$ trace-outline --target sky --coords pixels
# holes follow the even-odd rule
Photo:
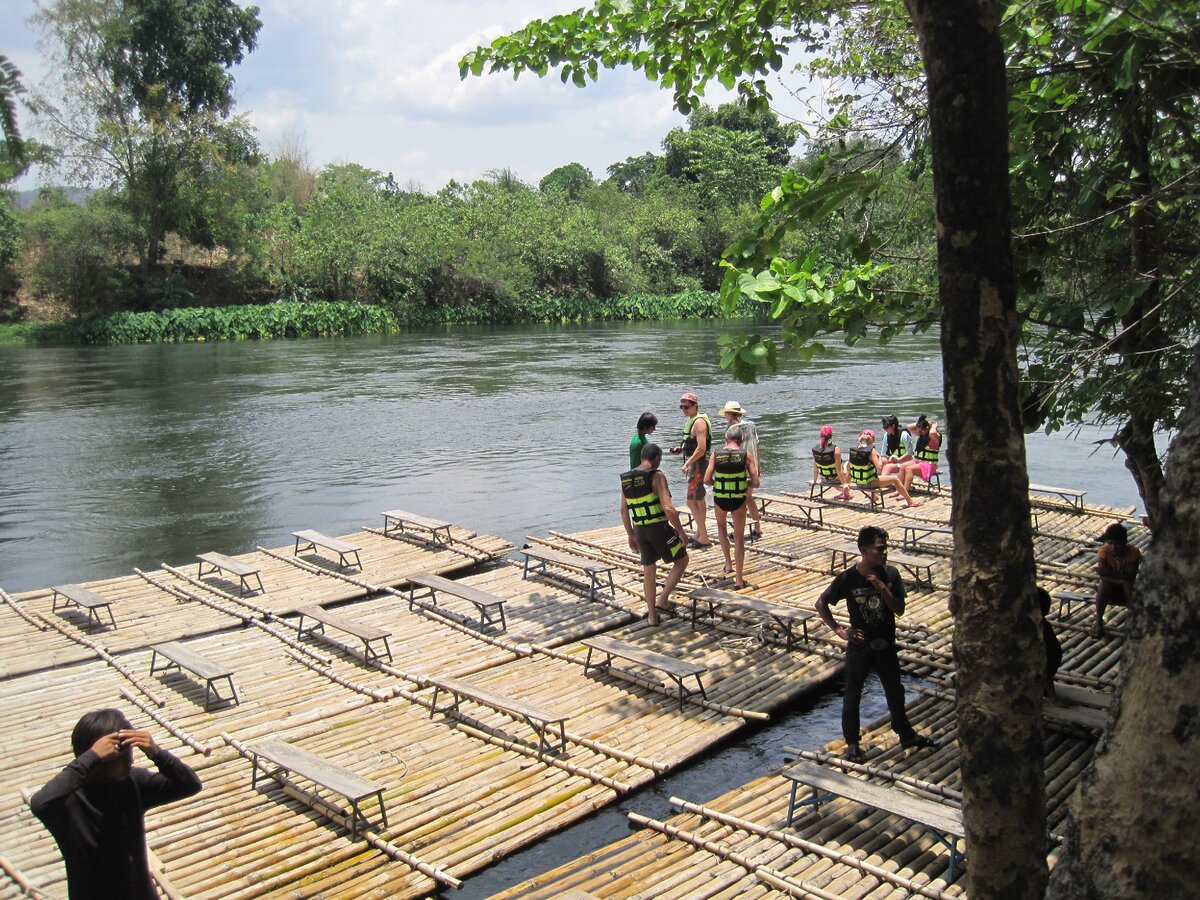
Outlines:
[[[647,152],[661,152],[661,142],[669,130],[686,122],[671,106],[671,95],[629,68],[601,73],[599,81],[583,89],[561,83],[555,73],[541,79],[529,72],[516,81],[505,72],[460,80],[456,63],[464,53],[535,18],[543,18],[585,5],[585,0],[258,0],[262,25],[257,49],[235,68],[237,112],[248,114],[265,152],[276,151],[289,136],[303,136],[312,166],[353,162],[393,175],[397,183],[434,192],[451,179],[471,181],[494,169],[511,169],[531,185],[557,166],[579,161],[601,180],[608,165]],[[35,0],[0,1],[0,50],[20,68],[30,88],[45,74],[36,32],[26,21],[37,9]],[[714,105],[732,97],[713,84],[705,100]],[[34,187],[48,177],[35,171],[20,181],[19,188]],[[20,116],[24,135],[37,136],[27,113]]]

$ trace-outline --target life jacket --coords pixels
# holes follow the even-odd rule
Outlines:
[[[682,445],[682,451],[685,458],[690,457],[697,449],[698,441],[692,434],[693,427],[697,419],[703,419],[708,426],[706,434],[706,442],[703,455],[707,456],[712,446],[712,427],[710,417],[706,414],[700,414],[699,416],[689,417],[685,424]]]
[[[885,456],[898,456],[903,455],[902,442],[902,436],[898,427],[894,434],[885,431],[886,439]]]
[[[715,452],[714,459],[713,494],[715,500],[738,500],[745,498],[748,488],[748,476],[746,460],[746,451],[739,449],[722,449]]]
[[[850,450],[849,455],[849,474],[853,482],[860,485],[869,485],[877,479],[878,472],[872,460],[872,446],[861,444]]]
[[[666,521],[666,516],[653,484],[654,477],[658,470],[633,469],[621,475],[622,492],[634,526],[645,526]]]
[[[818,472],[822,479],[833,481],[838,480],[838,474],[835,459],[835,449],[832,443],[823,448],[819,445],[812,447],[812,453]]]
[[[941,441],[939,435],[939,442],[936,448],[929,447],[930,435],[919,436],[913,456],[919,460],[936,465],[939,459]]]

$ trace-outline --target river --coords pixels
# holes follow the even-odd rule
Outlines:
[[[379,511],[399,507],[494,533],[519,544],[526,534],[579,530],[617,523],[617,474],[627,466],[627,445],[641,411],[652,410],[661,418],[657,438],[665,447],[676,441],[682,420],[676,403],[682,390],[695,390],[712,418],[727,399],[738,400],[760,426],[765,490],[799,489],[812,470],[809,451],[821,424],[831,423],[844,445],[883,414],[941,416],[941,371],[936,335],[902,336],[887,347],[836,345],[808,365],[795,360],[753,385],[738,384],[718,368],[715,340],[725,326],[716,322],[434,328],[397,335],[315,340],[85,348],[0,347],[0,587],[10,592],[127,574],[134,568],[183,563],[207,549],[234,553],[291,543],[290,532],[305,527],[336,535],[381,522]],[[1031,481],[1088,489],[1088,501],[1122,505],[1139,503],[1131,478],[1107,446],[1093,455],[1094,428],[1079,434],[1027,437]],[[683,488],[667,457],[677,498]]]

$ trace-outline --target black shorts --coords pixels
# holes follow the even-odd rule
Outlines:
[[[714,498],[715,505],[727,512],[733,512],[742,507],[746,502],[746,496],[736,498]]]
[[[652,565],[659,561],[670,563],[674,563],[687,557],[686,549],[672,526],[667,522],[646,526],[639,526],[634,529],[639,549],[642,565]]]

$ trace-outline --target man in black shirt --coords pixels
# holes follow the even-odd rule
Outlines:
[[[82,716],[72,733],[72,747],[76,758],[31,798],[30,809],[55,837],[66,866],[70,900],[156,900],[158,895],[150,876],[145,837],[144,814],[147,809],[192,796],[200,791],[202,784],[191,768],[158,746],[147,731],[134,729],[118,709],[101,709]],[[158,772],[132,766],[135,746],[156,765]]]
[[[858,563],[837,575],[815,604],[816,611],[824,623],[847,643],[842,727],[847,759],[853,762],[864,762],[865,755],[860,746],[860,700],[867,673],[874,669],[883,686],[894,729],[905,748],[937,746],[934,741],[915,732],[906,715],[903,688],[895,640],[895,616],[904,614],[905,590],[897,568],[886,565],[888,533],[882,528],[867,526],[860,530],[856,543],[862,558]],[[832,617],[830,605],[846,599],[850,624],[848,628],[838,625]]]

